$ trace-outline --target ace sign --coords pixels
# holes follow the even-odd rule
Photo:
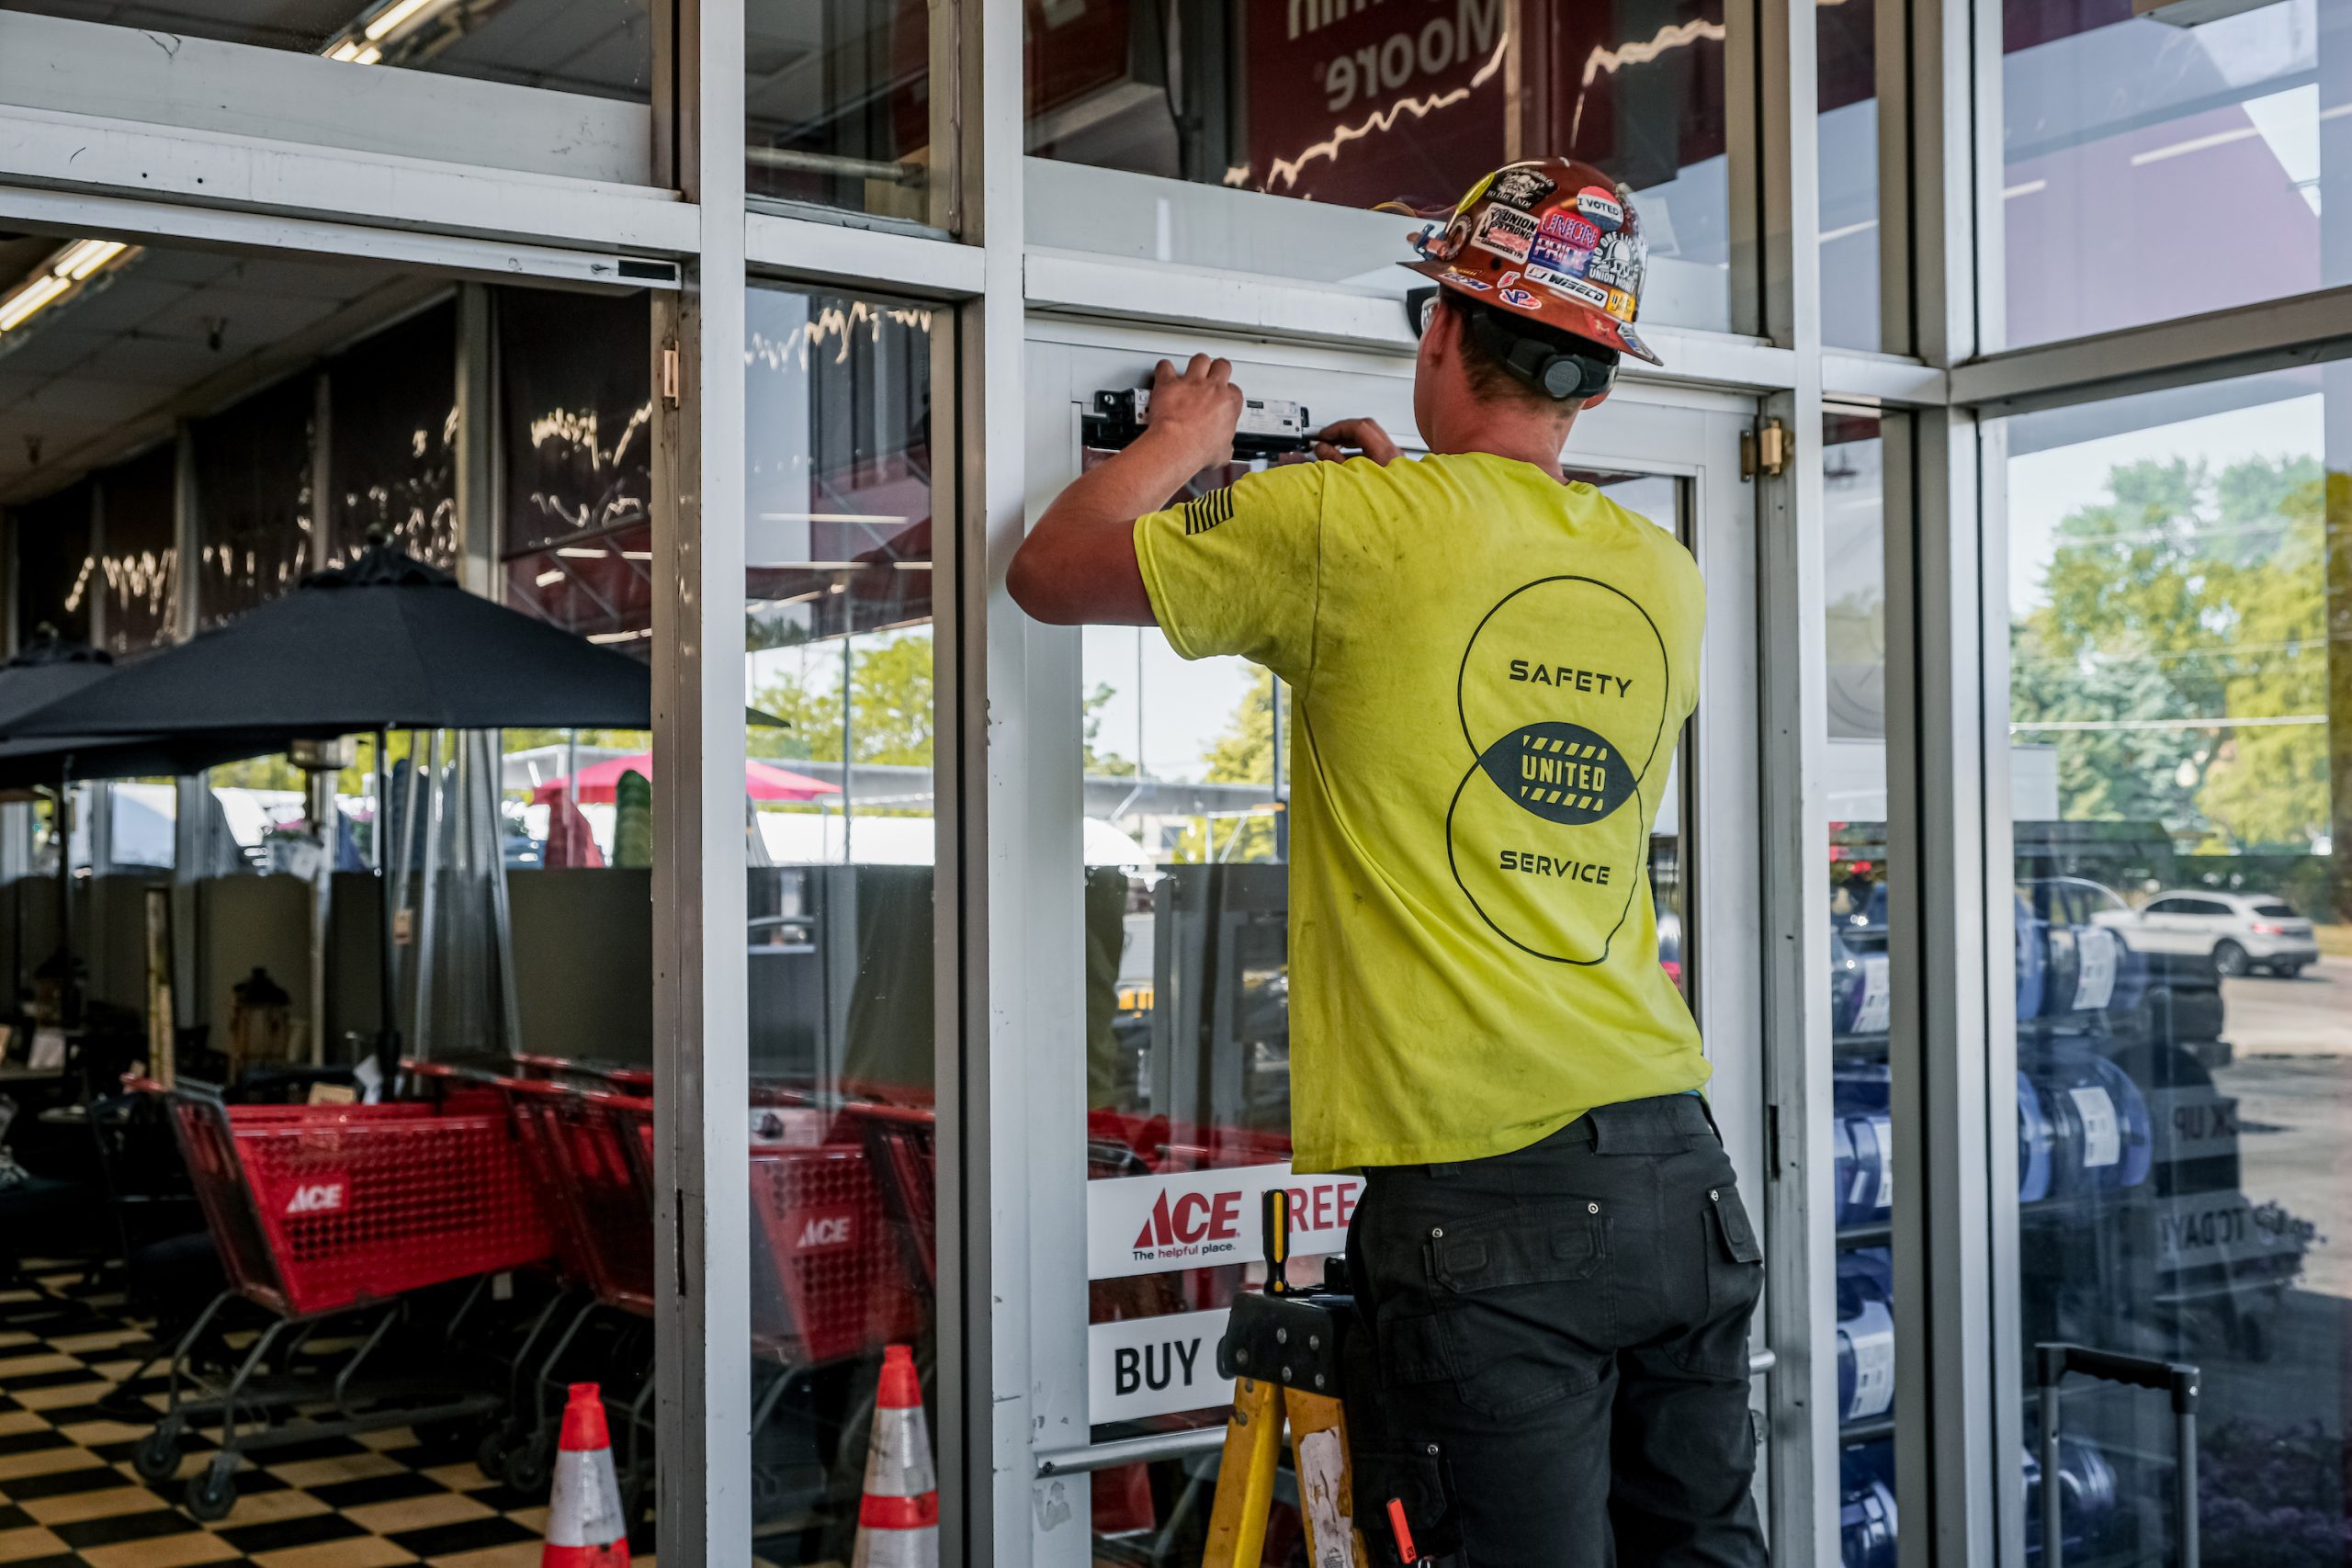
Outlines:
[[[1361,1178],[1333,1175],[1294,1176],[1284,1164],[1089,1181],[1088,1186],[1088,1278],[1100,1280],[1259,1261],[1263,1256],[1261,1228],[1264,1192],[1281,1187],[1290,1193],[1293,1256],[1306,1257],[1343,1251],[1347,1228],[1363,1189]]]

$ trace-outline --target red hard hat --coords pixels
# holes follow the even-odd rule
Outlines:
[[[1442,227],[1415,237],[1421,259],[1402,264],[1463,296],[1657,365],[1664,363],[1633,331],[1645,273],[1646,249],[1629,190],[1589,164],[1548,157],[1507,165],[1477,182]]]

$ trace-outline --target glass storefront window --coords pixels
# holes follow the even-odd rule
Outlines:
[[[166,441],[97,475],[102,511],[101,543],[91,589],[102,598],[102,646],[117,656],[142,651],[171,640],[177,590],[174,514],[176,464],[175,445]]]
[[[42,499],[11,507],[9,514],[14,539],[14,587],[20,636],[27,637],[43,623],[54,626],[62,638],[87,642],[92,632],[93,583],[96,564],[92,546],[93,485],[86,479]]]
[[[316,490],[317,376],[300,373],[251,396],[223,412],[196,422],[194,437],[198,556],[196,570],[198,614],[204,627],[215,626],[292,588],[303,574],[319,568]]]
[[[945,207],[951,183],[943,151],[948,144],[943,101],[934,102],[931,79],[933,17],[948,15],[919,0],[861,0],[820,6],[769,0],[747,0],[746,19],[747,189],[751,197],[830,207],[942,229],[952,227]]]
[[[457,307],[443,302],[375,335],[325,366],[329,415],[326,456],[332,489],[318,551],[322,566],[348,561],[366,547],[370,530],[380,528],[406,551],[446,570],[454,568],[458,538],[456,505],[457,384]]]
[[[0,0],[0,9],[319,55],[361,66],[383,65],[639,102],[650,101],[652,17],[643,0],[291,0],[269,6],[190,6],[146,0]]]
[[[934,803],[931,441],[933,313],[924,305],[753,288],[747,321],[746,683],[753,708],[784,723],[751,725],[745,807],[749,883],[753,1529],[761,1559],[780,1564],[848,1562],[885,1346],[913,1348],[935,1439]]]
[[[1875,6],[1858,0],[1821,6],[1815,13],[1818,58],[1817,119],[1820,226],[1820,297],[1824,342],[1832,346],[1867,350],[1901,346],[1882,344],[1879,157]]]
[[[505,602],[599,642],[644,657],[651,627],[651,460],[650,314],[643,294],[609,298],[521,289],[495,291],[504,509]]]
[[[1484,0],[1402,0],[1401,6],[1354,6],[1321,0],[1170,11],[1125,0],[1094,6],[1044,0],[1026,6],[1029,244],[1273,275],[1385,293],[1403,292],[1407,237],[1495,167],[1521,157],[1555,154],[1592,161],[1634,189],[1650,245],[1643,321],[1729,330],[1733,297],[1724,87],[1725,14],[1720,0],[1680,0],[1631,10]]]
[[[1262,1286],[1260,1193],[1282,1186],[1293,1195],[1293,1282],[1320,1282],[1328,1258],[1340,1252],[1362,1181],[1350,1174],[1292,1176],[1288,971],[1290,767],[1297,711],[1291,689],[1264,669],[1235,657],[1182,660],[1157,627],[1086,626],[1081,633],[1082,904],[1086,1102],[1089,1417],[1094,1442],[1224,1424],[1232,1393],[1213,1366],[1223,1315],[1238,1292]],[[1199,1561],[1216,1464],[1212,1454],[1100,1471],[1090,1482],[1096,1562]],[[1686,908],[1679,784],[1670,782],[1649,849],[1662,961],[1684,984]],[[1687,528],[1684,485],[1670,478],[1570,469],[1628,508],[1679,533]],[[1231,483],[1258,464],[1235,463],[1199,473],[1171,502]],[[1080,459],[1090,468],[1108,454],[1090,446]]]
[[[1826,782],[1830,930],[1827,983],[1831,1021],[1837,1318],[1817,1330],[1838,1368],[1840,1553],[1844,1568],[1885,1568],[1895,1560],[1894,1368],[1891,1239],[1894,1175],[1889,1036],[1891,1021],[1889,889],[1883,435],[1878,416],[1831,410],[1825,414],[1823,465],[1826,618]]]
[[[2344,622],[2345,371],[2329,365],[2012,418],[2007,422],[2017,1029],[2018,1318],[2030,1385],[2032,1344],[2057,1339],[2201,1368],[2198,1475],[2205,1561],[2334,1568],[2352,1530],[2345,1482],[2347,1345],[2352,1345],[2352,1213],[2341,1166],[2352,1047],[2335,986],[2352,983],[2352,899],[2335,840],[2352,827]],[[2065,1559],[2145,1565],[2177,1561],[2172,1415],[2161,1395],[2072,1379],[2063,1406]],[[2002,1393],[2026,1404],[2021,1429],[2036,1431],[2030,1386]],[[2041,1520],[2028,1502],[2028,1560],[2039,1559]]]
[[[2334,124],[2352,109],[2352,40],[2335,0],[2278,0],[2246,6],[2050,4],[2045,0],[2004,0],[2001,68],[2007,344],[2020,346],[2223,309],[2352,281],[2352,246],[2322,237],[2323,194],[2351,201],[2342,161],[2323,156],[2329,143],[2344,148]],[[2210,211],[2218,251],[2204,250],[2207,225],[2183,217]]]

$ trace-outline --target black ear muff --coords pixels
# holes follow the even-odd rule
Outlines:
[[[1615,356],[1603,357],[1605,351],[1588,354],[1557,348],[1534,337],[1511,332],[1489,312],[1479,309],[1471,314],[1472,337],[1516,378],[1556,400],[1589,400],[1611,389],[1616,371]]]

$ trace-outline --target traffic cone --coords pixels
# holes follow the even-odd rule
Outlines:
[[[852,1568],[938,1568],[938,1503],[933,1461],[911,1348],[891,1344],[886,1349],[872,1426],[860,1523]]]
[[[561,1429],[541,1568],[628,1568],[630,1559],[605,1411],[596,1382],[571,1383]]]

